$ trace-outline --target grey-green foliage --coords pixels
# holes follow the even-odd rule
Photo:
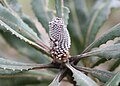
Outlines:
[[[41,22],[41,23],[48,33],[49,28],[48,30],[48,24],[50,20],[49,14],[50,15],[52,15],[51,11],[47,11],[49,10],[47,7],[47,1],[45,0],[38,0],[34,1],[32,0],[32,8],[34,12],[36,17],[37,17],[39,22]],[[40,16],[40,14],[41,14],[41,15]]]
[[[60,84],[59,79],[62,72],[60,71],[55,77],[53,81],[48,85],[50,86],[60,86]]]
[[[18,49],[18,51],[23,53],[29,57],[33,60],[37,62],[44,62],[42,63],[47,62],[48,62],[48,59],[45,58],[47,57],[43,55],[39,52],[27,44],[15,37],[8,33],[3,33],[2,31],[2,34],[9,44]],[[23,32],[26,36],[27,35],[26,32],[23,28],[18,27],[18,25],[15,27],[15,26],[17,22],[15,24],[11,21],[13,20],[14,21],[18,21],[19,22],[17,17],[16,19],[10,12],[12,9],[15,10],[19,11],[18,14],[21,15],[19,16],[23,18],[23,21],[21,19],[21,22],[25,21],[26,21],[25,16],[23,16],[21,10],[18,5],[19,5],[16,0],[11,1],[13,2],[10,1],[10,6],[12,6],[11,10],[9,11],[9,8],[7,11],[6,8],[0,7],[3,9],[0,9],[5,11],[1,11],[0,12],[2,12],[1,15],[2,20],[3,20],[9,25],[11,25],[12,22],[14,28],[15,28],[15,31],[17,31],[23,34]],[[2,14],[4,13],[7,12],[7,15],[3,15],[5,16],[5,19],[2,18]],[[28,30],[28,32],[30,28],[24,23],[22,24],[24,24],[29,28]],[[33,34],[31,33],[33,32],[35,35],[36,33],[34,33],[35,32],[31,30],[32,32],[29,33]],[[19,31],[19,29],[23,29],[24,30]],[[15,4],[15,6],[13,6],[11,5]],[[34,30],[38,30],[36,29],[32,28]],[[17,13],[12,13],[15,14],[17,15]],[[32,25],[31,22],[30,25]],[[39,39],[38,36],[37,39]],[[25,49],[25,51],[22,50]],[[6,17],[9,16],[8,18]],[[20,26],[20,23],[18,23],[19,24]],[[33,37],[35,37],[34,35]],[[28,21],[28,18],[27,19]],[[25,48],[26,47],[28,48]]]
[[[113,67],[118,67],[119,63],[118,64],[120,57],[120,43],[118,42],[112,45],[106,46],[103,48],[99,48],[100,45],[106,43],[107,41],[115,39],[115,38],[120,36],[120,24],[118,24],[113,27],[97,39],[95,40],[96,36],[98,32],[102,26],[107,20],[112,12],[111,9],[114,8],[119,8],[120,6],[120,1],[118,0],[99,0],[91,2],[92,1],[82,0],[32,0],[31,3],[31,7],[36,17],[36,18],[41,24],[43,28],[46,32],[47,33],[43,35],[49,35],[48,33],[49,29],[48,25],[52,18],[57,17],[61,17],[64,21],[70,34],[72,42],[70,53],[72,55],[77,54],[82,52],[83,53],[77,56],[80,57],[85,57],[95,56],[108,59],[119,59],[114,63]],[[13,47],[20,53],[24,55],[33,61],[41,64],[30,64],[17,62],[9,60],[4,58],[0,58],[0,82],[2,86],[17,86],[21,85],[24,86],[28,85],[33,86],[44,85],[48,86],[49,82],[50,84],[49,76],[53,76],[53,71],[49,70],[52,72],[44,71],[48,73],[42,74],[45,72],[39,71],[40,72],[32,71],[34,72],[29,71],[30,69],[39,68],[43,67],[45,63],[50,63],[51,61],[50,50],[49,46],[45,44],[42,40],[42,36],[41,29],[37,28],[35,23],[31,19],[31,18],[22,11],[22,7],[21,6],[18,2],[17,0],[0,0],[0,33],[4,38],[8,44],[9,44]],[[113,85],[117,86],[119,83],[119,73],[116,74],[109,71],[107,71],[85,67],[81,67],[73,65],[73,64],[68,63],[64,66],[68,68],[66,69],[60,67],[60,71],[53,80],[49,86],[58,86],[61,84],[60,80],[62,75],[63,77],[65,72],[72,78],[72,80],[76,82],[76,85],[81,86],[98,86],[98,84],[93,80],[82,72],[88,73],[92,75],[94,77],[105,83],[106,86],[113,86]],[[93,63],[92,59],[88,59],[86,58],[86,60],[81,60],[80,62],[83,66],[88,64],[92,64]],[[92,4],[92,8],[88,8],[88,3]],[[99,64],[103,63],[103,59],[102,62],[98,61]],[[44,77],[47,76],[46,80],[42,77]],[[96,58],[95,60],[96,61],[96,65],[97,63]],[[71,72],[73,74],[68,74]],[[30,75],[29,77],[25,75]],[[95,48],[97,49],[92,49]],[[106,61],[105,59],[104,62]]]
[[[107,47],[95,49],[89,52],[83,54],[83,56],[100,56],[102,58],[111,59],[112,58],[113,59],[120,58],[120,51],[119,53],[120,49],[120,43],[116,44],[114,44],[106,46]]]
[[[21,5],[16,1],[18,0],[7,0],[8,3],[11,8],[11,10],[13,10],[21,17],[23,21],[29,25],[30,28],[31,26],[31,30],[32,28],[34,32],[35,31],[40,37],[40,34],[36,26],[35,27],[35,23],[32,21],[31,20],[29,16],[28,16],[24,13],[22,11]]]
[[[87,46],[88,45],[94,41],[97,33],[98,32],[100,28],[109,17],[108,16],[110,15],[111,11],[112,8],[116,8],[120,7],[118,0],[98,0],[95,5],[94,7],[93,5],[93,8],[88,19],[87,25],[84,27],[88,29],[86,31],[88,32],[86,34],[87,36],[86,41]]]
[[[22,73],[16,74],[16,75],[12,73],[12,74],[7,75],[7,74],[2,76],[1,74],[0,80],[1,86],[24,86],[28,85],[33,86],[40,86],[38,85],[46,86],[50,83],[51,79],[46,79],[41,77],[45,75],[46,77],[47,73],[46,71],[46,74],[43,75],[39,73],[37,74],[38,73],[34,74],[33,72],[28,72],[30,73]],[[48,76],[48,78],[50,77],[52,76]],[[39,75],[39,80],[38,78]],[[43,72],[45,72],[44,70]],[[29,76],[30,75],[32,76]]]
[[[100,45],[105,43],[109,40],[113,40],[115,38],[120,36],[119,32],[120,30],[120,23],[119,23],[113,27],[109,30],[107,32],[103,33],[103,35],[96,40],[91,43],[83,52],[87,52],[91,50],[91,49],[95,47],[99,47]]]
[[[42,66],[43,65],[33,64],[27,64],[14,61],[9,60],[2,57],[0,57],[0,68],[7,69],[15,71],[17,70],[18,71],[24,71],[25,69],[25,71],[29,70],[33,68]]]
[[[78,68],[77,66],[77,69],[82,70],[84,72],[90,73],[90,74],[98,79],[103,82],[106,82],[115,75],[114,73],[107,71],[95,69],[84,67],[79,66]]]
[[[120,72],[118,72],[115,76],[110,79],[104,86],[119,86],[120,84]]]
[[[94,81],[81,72],[72,67],[71,65],[67,64],[66,64],[68,68],[72,71],[74,79],[75,82],[76,80],[76,85],[79,86],[89,86],[87,85],[92,86],[98,86]]]

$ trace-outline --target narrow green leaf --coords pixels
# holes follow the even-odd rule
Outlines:
[[[25,86],[25,85],[33,84],[35,86],[35,82],[36,84],[40,84],[42,80],[39,80],[37,78],[34,77],[27,77],[27,76],[26,77],[0,78],[0,83],[1,83],[1,86]],[[33,84],[34,83],[34,84]]]
[[[63,5],[63,1],[61,0],[55,0],[55,5],[57,17],[63,18],[62,17],[62,13],[63,9],[62,11],[63,6],[61,5]]]
[[[116,25],[110,29],[110,30],[105,33],[99,38],[89,45],[83,52],[84,53],[89,51],[93,48],[95,47],[99,47],[101,44],[105,43],[109,40],[111,40],[115,38],[115,37],[119,37],[120,35],[120,24],[118,24]]]
[[[81,66],[77,67],[74,67],[77,69],[84,72],[89,73],[96,78],[103,82],[107,82],[109,79],[115,75],[114,73],[107,71],[95,69],[84,67],[79,67]]]
[[[7,0],[0,0],[0,4],[5,7],[8,7],[8,5],[6,1]]]
[[[10,69],[6,69],[0,68],[0,76],[3,75],[8,75],[19,74],[23,72],[24,71],[20,71],[18,70],[14,71]]]
[[[12,12],[10,12],[10,10],[0,5],[0,19],[5,22],[5,23],[11,27],[16,31],[24,36],[25,36],[30,39],[35,40],[39,40],[39,38],[35,32],[26,24],[24,23],[20,17],[18,17],[18,15]]]
[[[93,64],[91,68],[95,68],[94,67],[99,65],[107,61],[107,59],[106,58],[102,58],[100,59],[94,64]]]
[[[79,86],[98,86],[94,81],[87,76],[81,72],[77,70],[68,63],[66,63],[66,66],[72,71],[74,79],[75,82],[76,80],[76,85]]]
[[[84,28],[83,27],[85,24],[87,20],[89,14],[88,11],[86,3],[86,0],[74,0],[74,4],[77,16],[80,26],[81,30],[82,33]]]
[[[40,37],[40,34],[33,21],[26,15],[22,12],[22,10],[21,6],[18,2],[17,0],[7,0],[8,4],[8,7],[7,8],[11,10],[9,11],[13,10],[11,11],[15,13],[16,12],[22,19],[25,23],[29,25],[30,28],[31,26],[31,30],[32,28],[34,32],[36,32]]]
[[[113,59],[120,58],[120,43],[116,44],[114,44],[104,47],[105,48],[101,48],[95,49],[89,52],[83,54],[83,58],[85,56],[98,56],[102,58],[111,59],[112,58]]]
[[[17,0],[3,0],[6,1],[7,8],[11,10],[13,10],[20,15],[22,15],[22,11],[21,6],[18,2]]]
[[[60,86],[60,80],[59,80],[62,74],[62,71],[60,71],[55,77],[53,81],[51,82],[49,86]]]
[[[20,40],[14,36],[7,32],[5,33],[1,32],[3,33],[1,33],[2,35],[11,46],[12,44],[12,47],[16,48],[19,52],[25,55],[31,59],[32,60],[38,63],[48,63],[49,61],[49,59],[44,55],[43,55],[35,49],[34,48],[30,46],[26,43]],[[22,18],[24,22],[28,24],[31,28],[32,29],[38,34],[40,34],[37,30],[37,29],[34,23],[30,20],[28,16],[26,16],[23,12],[22,14],[21,5],[16,1],[18,0],[7,0],[8,4],[6,3],[5,2],[7,9],[9,9],[11,12],[11,9],[14,14],[15,12]]]
[[[1,33],[2,35],[6,41],[8,43],[19,52],[19,53],[24,55],[33,61],[37,63],[41,63],[41,64],[45,63],[49,63],[50,62],[50,58],[47,56],[43,54],[37,50],[33,47],[31,46],[27,43],[19,39],[13,35],[10,34],[12,33],[0,31],[0,35]]]
[[[28,25],[24,23],[20,17],[18,17],[18,15],[11,11],[0,5],[0,20],[1,20],[11,27],[13,29],[20,34],[21,34],[29,39],[33,40],[38,44],[43,47],[47,49],[46,50],[50,51],[49,50],[49,47],[44,44],[37,35]]]
[[[47,4],[47,0],[35,0],[37,1],[32,0],[32,8],[35,14],[35,15],[38,19],[38,20],[46,30],[48,33],[49,29],[48,25],[50,18],[49,20],[48,11]]]
[[[53,21],[52,20],[55,16],[53,12],[53,10],[48,10],[48,13],[47,11],[48,15],[49,21]]]
[[[70,10],[66,7],[63,8],[64,12],[63,18],[66,26],[68,25],[68,22]]]
[[[29,27],[33,29],[33,31],[37,33],[37,34],[39,38],[41,34],[40,33],[38,30],[38,29],[35,24],[31,19],[30,17],[24,14],[22,14],[21,17],[23,21],[27,24],[28,24]]]
[[[87,46],[88,45],[93,42],[96,36],[96,35],[100,28],[108,18],[111,12],[112,7],[113,8],[117,8],[120,7],[120,1],[118,0],[98,0],[100,1],[96,1],[96,3],[94,7],[93,6],[93,10],[92,10],[90,15],[88,19],[87,25],[85,26],[87,29],[88,30],[84,29],[87,31],[86,41]]]
[[[78,19],[79,19],[77,16],[75,9],[75,7],[74,0],[69,0],[71,1],[67,0],[64,0],[64,5],[69,8],[70,11],[69,16],[68,26],[68,30],[69,30],[72,42],[71,45],[72,43],[72,48],[78,51],[77,52],[73,54],[77,54],[81,52],[83,48],[82,44],[83,42],[83,38],[80,27]]]
[[[50,78],[52,77],[47,77],[47,79],[46,79],[38,74],[23,73],[22,74],[10,75],[0,75],[0,82],[2,86],[27,86],[25,85],[29,86],[27,85],[34,86],[39,86],[37,85],[42,86],[44,85],[45,82],[45,86],[46,86],[47,83],[47,86],[48,86],[49,82],[50,84],[51,79]]]
[[[5,70],[10,69],[14,71],[17,71],[15,70],[19,71],[23,71],[32,69],[37,68],[41,68],[45,65],[39,64],[30,64],[18,62],[10,60],[3,58],[0,57],[0,68],[3,68]]]
[[[120,63],[120,59],[116,60],[114,64],[110,67],[110,71],[114,71],[118,66],[119,68]]]
[[[120,84],[120,72],[118,72],[115,76],[110,79],[104,86],[119,86]]]
[[[64,19],[65,24],[67,27],[68,23],[69,15],[70,11],[68,7],[64,6],[64,4],[63,0],[55,0],[55,4],[56,12],[57,16]]]
[[[24,41],[33,46],[37,49],[41,50],[42,51],[48,55],[49,55],[48,51],[47,53],[46,50],[37,44],[35,42],[31,41],[20,34],[15,31],[13,30],[15,29],[13,29],[0,20],[0,22],[1,28],[0,29],[1,29],[4,31],[10,31],[10,33],[14,35]]]

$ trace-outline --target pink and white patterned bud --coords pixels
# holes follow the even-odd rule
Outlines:
[[[50,23],[49,21],[49,30],[50,42],[51,54],[55,61],[62,62],[67,62],[69,55],[69,51],[71,43],[71,42],[68,30],[67,29],[66,25],[65,25],[63,20],[61,19],[63,18],[59,18],[58,17],[54,18]]]

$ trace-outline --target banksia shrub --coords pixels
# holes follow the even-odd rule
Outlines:
[[[21,6],[17,0],[0,0],[0,34],[8,44],[14,48],[22,55],[23,55],[34,63],[26,62],[22,62],[10,60],[9,57],[0,56],[0,86],[41,86],[58,86],[63,85],[61,81],[68,82],[72,85],[77,86],[98,86],[102,85],[107,86],[120,86],[120,75],[119,68],[117,72],[113,72],[119,66],[120,60],[120,24],[119,22],[108,30],[100,34],[101,36],[97,37],[98,33],[102,27],[109,18],[109,15],[113,12],[111,9],[119,10],[120,4],[120,0],[98,0],[94,1],[80,0],[31,0],[31,7],[33,12],[35,16],[38,21],[37,23],[41,24],[43,27],[38,27],[34,20],[33,20],[27,15],[23,12]],[[101,69],[101,67],[108,67],[109,64],[109,69]],[[91,2],[92,6],[86,6]],[[111,39],[112,43],[108,43]]]

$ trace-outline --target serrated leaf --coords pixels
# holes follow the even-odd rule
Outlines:
[[[22,73],[23,72],[18,70],[14,71],[10,69],[6,69],[6,70],[2,68],[0,68],[0,75],[10,75]]]
[[[120,84],[120,72],[118,72],[115,76],[110,79],[104,86],[119,86]]]
[[[110,30],[105,33],[100,37],[88,46],[83,52],[84,53],[90,51],[92,48],[97,47],[104,43],[105,43],[109,40],[111,40],[115,38],[115,37],[119,37],[120,35],[120,24],[118,24],[116,25],[110,29]]]
[[[16,70],[19,71],[23,71],[33,69],[38,67],[42,67],[44,65],[38,64],[30,64],[18,62],[10,60],[3,58],[0,57],[0,68],[3,68],[5,70],[10,69],[14,71]]]
[[[8,25],[14,29],[14,30],[23,35],[30,39],[31,39],[35,40],[33,39],[39,40],[39,38],[35,32],[26,24],[24,23],[20,17],[18,17],[18,15],[14,13],[15,14],[11,14],[14,12],[11,12],[6,8],[0,5],[0,19],[6,23]]]
[[[49,47],[44,44],[37,35],[28,25],[24,23],[20,17],[18,17],[18,15],[13,12],[11,12],[7,9],[4,7],[3,8],[0,4],[0,19],[3,21],[13,29],[20,34],[21,34],[29,39],[33,40],[38,44],[43,47],[47,49],[46,50],[50,51],[49,50]],[[13,13],[15,14],[12,14]]]
[[[29,27],[33,29],[33,31],[37,33],[38,37],[40,37],[40,35],[41,35],[36,26],[34,22],[30,20],[32,19],[28,16],[24,14],[22,14],[21,17],[23,21],[27,24],[28,24]]]
[[[98,0],[100,1],[96,1],[96,3],[94,7],[93,6],[93,10],[92,10],[90,15],[88,19],[87,25],[85,27],[88,29],[84,29],[87,31],[86,41],[86,45],[88,45],[93,42],[96,36],[96,35],[100,28],[109,17],[110,13],[111,13],[111,9],[113,8],[117,8],[120,7],[120,1],[118,0]],[[86,36],[86,33],[85,34]]]
[[[103,82],[107,82],[109,79],[115,75],[114,73],[107,71],[95,69],[84,67],[79,67],[81,66],[75,68],[77,68],[77,69],[90,74],[96,78]]]
[[[76,80],[76,85],[79,86],[98,86],[94,81],[87,76],[81,72],[77,70],[68,63],[66,63],[66,66],[72,71],[74,79],[75,82]]]
[[[1,28],[0,29],[4,30],[5,31],[10,31],[10,33],[14,35],[20,39],[35,47],[37,49],[39,49],[48,55],[49,55],[48,52],[45,52],[47,51],[43,49],[45,48],[43,48],[37,44],[35,42],[31,41],[20,34],[15,31],[13,30],[15,29],[13,29],[6,24],[2,21],[0,19],[0,24]]]
[[[8,4],[7,6],[9,6],[7,8],[11,10],[15,13],[16,12],[22,19],[25,23],[29,25],[29,28],[30,26],[32,30],[33,28],[33,31],[37,33],[39,37],[40,35],[40,34],[37,28],[36,27],[34,22],[32,21],[31,20],[29,17],[22,12],[21,6],[18,2],[17,0],[7,0]],[[7,3],[6,2],[6,4],[7,4]]]
[[[61,70],[55,77],[53,81],[51,82],[49,86],[60,86],[60,81],[59,80],[61,76],[62,72]]]
[[[95,49],[89,52],[83,54],[83,56],[98,56],[102,58],[111,59],[112,58],[113,59],[120,58],[120,43],[116,44],[115,44],[107,46],[103,48],[101,48]]]
[[[4,33],[3,32],[1,33],[2,35],[9,44],[13,46],[12,47],[16,48],[19,52],[25,55],[36,62],[41,63],[48,63],[49,59],[47,58],[45,58],[47,57],[43,55],[39,52],[30,46],[26,43],[13,36],[9,33],[8,32]],[[10,8],[10,7],[16,12],[20,15],[21,18],[22,16],[23,21],[28,23],[28,25],[29,23],[33,30],[38,33],[36,30],[37,29],[34,24],[34,23],[30,21],[30,19],[26,15],[22,13],[21,8],[22,7],[18,4],[17,0],[7,0],[7,1],[10,6],[8,9],[12,10]]]
[[[35,0],[37,1],[32,0],[32,8],[35,14],[35,15],[38,19],[38,20],[46,30],[48,33],[49,30],[48,23],[50,19],[49,20],[48,11],[47,4],[47,0]]]
[[[10,34],[12,33],[0,31],[1,35],[3,36],[6,41],[7,42],[21,54],[25,55],[26,57],[37,63],[49,63],[50,62],[50,58],[47,56],[43,54],[37,50],[33,47],[31,46],[27,43],[19,39],[13,35]]]

